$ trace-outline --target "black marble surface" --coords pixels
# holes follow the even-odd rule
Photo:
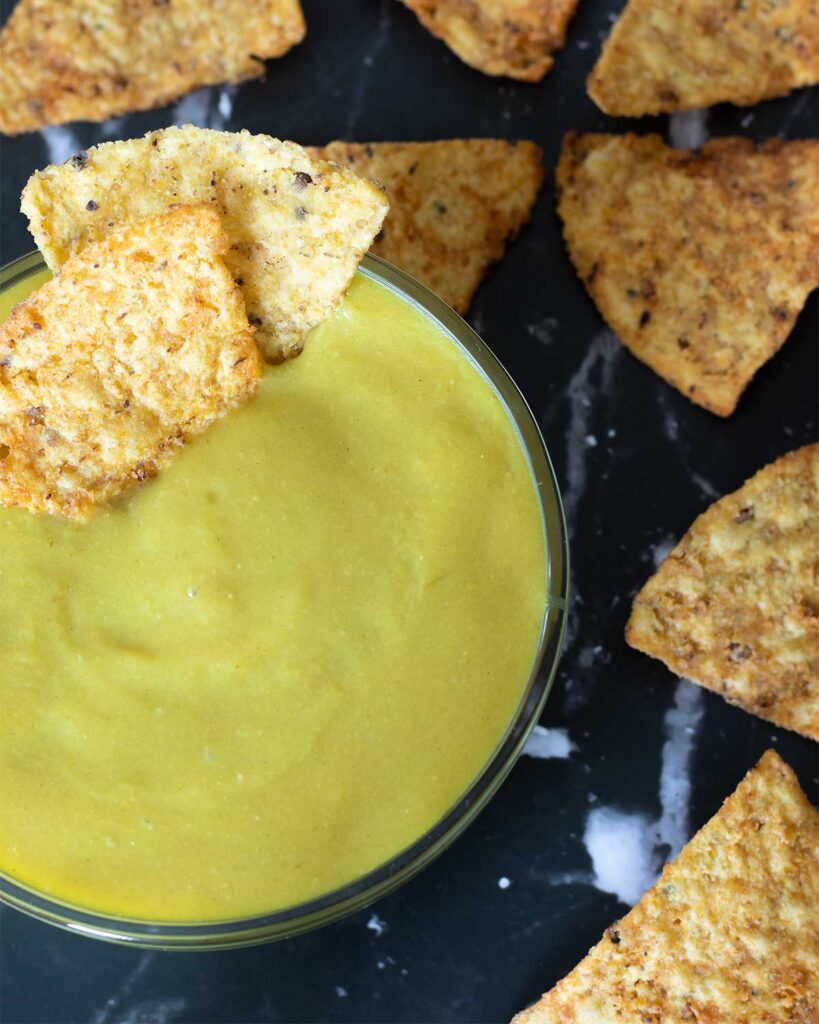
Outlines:
[[[395,0],[304,0],[309,29],[305,44],[269,66],[266,81],[197,92],[171,107],[95,126],[80,124],[2,142],[2,263],[32,248],[18,205],[19,191],[32,170],[103,139],[127,137],[174,122],[253,130],[317,144],[337,137],[363,141],[474,136],[530,137],[543,145],[549,174],[530,225],[480,289],[468,318],[511,371],[536,413],[561,481],[572,535],[573,613],[559,675],[542,719],[538,756],[525,754],[487,810],[455,845],[420,876],[369,910],[295,940],[232,952],[176,955],[119,948],[60,932],[9,909],[0,910],[0,1016],[5,1023],[50,1022],[477,1022],[506,1020],[564,975],[653,879],[661,864],[705,822],[767,747],[775,747],[796,770],[810,796],[817,797],[816,745],[731,707],[625,646],[622,633],[632,596],[668,548],[706,506],[778,455],[817,437],[817,304],[815,294],[782,351],[761,370],[727,423],[692,405],[627,353],[606,330],[570,265],[560,239],[551,173],[566,130],[656,130],[680,145],[722,135],[805,137],[817,132],[817,92],[809,89],[747,110],[721,106],[705,113],[634,122],[608,120],[588,99],[582,86],[621,0],[582,0],[565,48],[544,83],[528,85],[487,78],[463,65]]]

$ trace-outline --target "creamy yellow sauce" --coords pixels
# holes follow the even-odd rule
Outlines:
[[[97,911],[160,921],[210,921],[263,913],[329,892],[383,863],[422,835],[457,801],[491,755],[517,709],[535,654],[545,605],[545,555],[542,522],[530,468],[510,419],[482,375],[430,321],[379,284],[358,275],[340,311],[313,333],[301,357],[266,372],[259,396],[188,446],[159,476],[86,525],[0,508],[0,870],[59,899]]]

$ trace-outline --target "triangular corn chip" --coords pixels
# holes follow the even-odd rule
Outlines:
[[[541,148],[531,142],[510,142],[494,139],[469,139],[419,143],[405,142],[363,144],[339,142],[311,151],[318,157],[336,162],[385,185],[391,209],[372,250],[425,284],[460,313],[464,313],[488,266],[502,257],[506,244],[525,225],[543,179]]]
[[[245,80],[264,73],[263,58],[280,56],[303,38],[306,29],[298,0],[219,0],[200,4],[187,0],[135,0],[129,3],[104,3],[99,0],[20,0],[0,33],[0,131],[11,135],[74,120],[100,121],[116,115],[163,105],[200,86]]]
[[[613,116],[639,116],[699,108],[726,101],[739,105],[752,105],[766,98],[784,95],[795,88],[819,82],[819,6],[812,0],[630,0],[614,26],[588,81],[588,94],[603,111]]]
[[[579,965],[536,1004],[515,1017],[514,1024],[754,1024],[813,1024],[819,1005],[819,816],[806,798],[792,770],[772,751],[767,752],[708,823],[698,832],[635,907],[610,929]]]
[[[155,474],[176,449],[255,391],[261,375],[261,360],[239,290],[220,257],[229,247],[216,212],[206,207],[181,207],[122,229],[73,257],[58,276],[17,306],[0,329],[0,504],[70,516],[85,517],[92,506]]]
[[[31,231],[50,268],[57,269],[67,258],[117,226],[159,212],[176,203],[208,203],[220,214],[231,245],[224,260],[243,290],[250,320],[257,328],[256,338],[270,360],[277,361],[300,353],[305,334],[325,318],[341,300],[360,260],[380,227],[389,204],[380,188],[348,171],[310,158],[301,147],[262,135],[222,132],[188,126],[159,130],[139,139],[102,144],[77,155],[65,164],[47,168],[31,177],[23,193],[22,210],[29,217]]]
[[[760,471],[739,490],[715,503],[697,520],[636,597],[626,631],[627,643],[663,661],[673,672],[689,678],[756,715],[819,741],[819,443],[789,453]]]
[[[604,318],[631,352],[696,403],[720,415],[729,415],[755,373],[784,343],[809,293],[819,284],[819,140],[773,141],[758,145],[744,139],[715,139],[698,152],[667,148],[657,136],[569,135],[565,140],[557,172],[559,208],[570,258]]]
[[[486,74],[533,82],[541,80],[553,64],[552,54],[564,45],[567,27],[579,0],[402,0],[432,34],[444,41],[457,56],[467,64]]]

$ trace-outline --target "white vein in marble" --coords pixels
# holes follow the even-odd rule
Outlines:
[[[383,935],[387,927],[386,922],[379,917],[376,913],[372,913],[367,923],[366,927],[375,934],[376,937]]]
[[[522,754],[526,756],[543,759],[566,759],[577,749],[569,737],[568,732],[565,728],[545,727],[536,725],[525,745]]]
[[[616,895],[621,902],[631,905],[637,901],[645,890],[653,884],[656,876],[652,846],[652,823],[644,816],[634,813],[623,812],[611,807],[596,807],[589,813],[583,839],[592,864],[592,884],[599,890]]]
[[[199,127],[220,130],[225,130],[228,120],[232,114],[234,87],[224,86],[220,88],[203,88],[187,94],[175,104],[173,122],[177,124],[192,124]]]
[[[690,462],[686,451],[680,437],[679,425],[675,414],[671,406],[669,392],[664,388],[660,388],[657,392],[657,398],[663,418],[663,429],[666,436],[675,446],[686,476],[700,491],[704,497],[715,499],[721,496],[719,492],[714,485],[694,469]]]
[[[805,89],[802,93],[795,101],[784,118],[780,123],[780,127],[776,134],[777,138],[785,138],[791,123],[800,117],[805,107],[812,102],[814,92],[810,89]]]
[[[587,480],[587,460],[590,448],[585,439],[591,435],[591,420],[593,411],[602,409],[601,400],[611,393],[611,384],[614,365],[622,351],[622,347],[613,332],[605,330],[594,336],[580,365],[570,380],[567,389],[569,404],[569,420],[566,438],[566,484],[562,491],[564,507],[570,539],[573,535],[577,509],[585,493]]]
[[[379,55],[389,39],[392,4],[392,0],[382,0],[377,31],[374,42],[362,59],[358,76],[349,109],[345,130],[344,139],[355,140],[358,126],[364,103],[371,81],[371,73]]]
[[[138,1003],[116,1017],[116,1024],[172,1024],[173,1021],[178,1020],[187,1007],[186,999],[180,997],[151,1000]]]
[[[664,718],[665,740],[662,750],[659,789],[660,816],[654,820],[646,814],[605,805],[598,805],[596,796],[586,819],[583,841],[591,863],[591,872],[576,871],[549,875],[546,880],[552,885],[592,885],[600,891],[613,894],[624,904],[633,905],[656,880],[664,862],[676,856],[690,837],[689,808],[691,793],[691,765],[697,734],[703,711],[703,691],[689,681],[680,678],[675,689],[674,700]]]
[[[665,716],[666,739],[661,757],[660,797],[661,815],[656,827],[659,840],[669,848],[669,857],[675,857],[689,839],[689,820],[688,811],[691,794],[691,763],[698,728],[702,719],[704,699],[703,690],[688,680],[680,679],[676,685],[674,703]]]
[[[652,545],[650,553],[651,560],[655,568],[658,568],[665,560],[676,544],[675,537],[668,535]]]
[[[705,108],[672,114],[669,119],[669,137],[672,147],[686,149],[699,149],[709,140],[707,125],[709,110]]]
[[[545,347],[555,342],[560,323],[556,317],[547,316],[536,322],[526,326],[527,332]]]
[[[694,471],[686,464],[685,468],[688,475],[691,480],[698,488],[704,496],[713,499],[717,499],[721,497],[719,490],[704,477],[700,474]]]
[[[47,126],[39,131],[45,144],[48,162],[54,164],[62,164],[76,153],[83,149],[82,143],[76,133],[69,126]]]
[[[122,138],[128,118],[126,116],[109,119],[99,125],[98,130],[101,139],[110,140]]]
[[[233,110],[233,100],[236,90],[236,86],[222,86],[219,92],[217,106],[217,110],[224,124],[231,118]]]
[[[92,1016],[92,1024],[125,1024],[126,1018],[120,1010],[120,1005],[129,999],[137,982],[145,975],[157,957],[157,952],[145,952],[140,958],[132,971],[127,975],[114,996],[108,999],[104,1007]],[[138,1021],[151,1019],[146,1017],[131,1017],[145,1008],[147,1004],[141,1003],[131,1008],[127,1013],[127,1024],[138,1024]],[[157,1024],[164,1024],[172,1018],[166,1014],[162,1021],[157,1020]],[[176,1000],[159,1001],[167,1008],[166,1004],[180,1001]],[[182,1007],[176,1007],[172,1012],[179,1012]],[[153,1005],[155,1010],[159,1008],[156,1001]]]

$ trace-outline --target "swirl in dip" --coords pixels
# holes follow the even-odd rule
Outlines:
[[[0,871],[54,898],[95,911],[160,922],[213,921],[263,914],[328,893],[384,863],[425,833],[453,806],[486,764],[514,716],[536,655],[547,598],[543,523],[530,465],[510,417],[486,379],[436,323],[384,286],[359,273],[339,311],[313,332],[301,357],[267,370],[258,396],[193,442],[156,478],[84,524],[0,508]],[[2,318],[22,293],[0,298]]]

